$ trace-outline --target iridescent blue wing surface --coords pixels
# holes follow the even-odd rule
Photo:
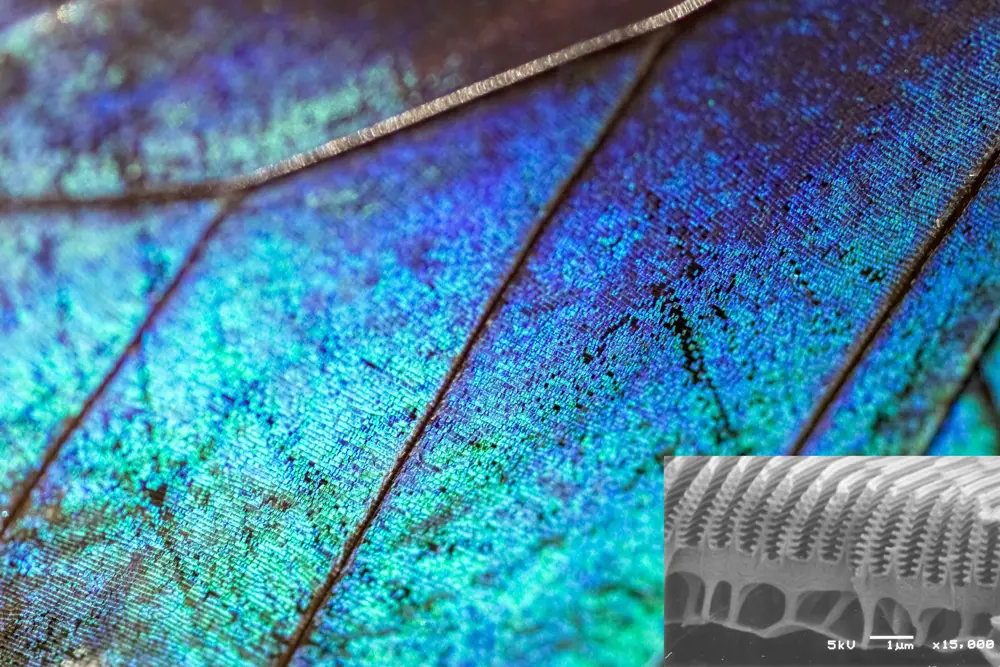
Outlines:
[[[463,111],[263,190],[241,203],[195,209],[155,208],[172,214],[171,220],[119,219],[115,228],[102,218],[58,222],[43,212],[8,220],[26,246],[47,231],[52,250],[27,253],[16,299],[9,336],[25,351],[10,361],[11,388],[24,391],[7,436],[13,456],[3,460],[6,504],[19,517],[5,517],[0,646],[6,655],[35,664],[77,657],[117,664],[242,664],[278,660],[310,601],[372,503],[386,475],[533,229],[610,118],[651,45],[637,42],[505,91]],[[63,317],[68,338],[78,342],[105,335],[115,364],[92,394],[68,390],[64,374],[84,385],[84,370],[51,359],[62,338],[32,350],[28,342]],[[102,283],[149,286],[123,295],[140,327],[132,342],[118,340],[128,322],[89,323]],[[181,268],[165,259],[158,270],[173,275],[169,285],[151,284],[129,238],[148,226],[149,245],[182,255]],[[49,302],[46,261],[80,307],[65,313]],[[83,395],[87,398],[80,417],[49,440],[42,429]],[[90,237],[98,237],[115,272],[79,258]]]
[[[650,658],[660,640],[662,601],[662,456],[676,452],[782,453],[821,440],[821,421],[852,401],[866,364],[885,369],[887,388],[896,374],[913,373],[925,401],[892,418],[899,433],[914,423],[931,435],[997,321],[997,232],[992,168],[1000,135],[1000,96],[996,87],[1000,23],[993,3],[733,3],[698,18],[670,45],[539,241],[380,509],[352,561],[345,560],[301,664],[332,660],[353,665],[388,655],[413,663],[445,656],[456,664],[474,664],[496,655],[513,664],[631,664]],[[895,440],[896,450],[920,453],[929,437]],[[877,453],[884,447],[875,428],[855,451]],[[947,359],[946,370],[911,363],[914,354]],[[926,339],[903,346],[893,333],[921,328]],[[919,386],[930,371],[937,386]]]
[[[414,4],[389,0],[325,2],[318,0],[139,0],[85,0],[35,5],[36,14],[21,0],[6,0],[12,4],[0,7],[0,100],[0,192],[19,196],[92,197],[175,186],[181,192],[205,192],[206,181],[249,174],[483,80],[586,40],[598,38],[660,12],[659,20],[631,30],[630,35],[660,25],[708,0],[513,0],[436,0]]]
[[[5,98],[4,233],[0,333],[15,353],[2,360],[2,407],[4,527],[0,552],[0,655],[16,662],[103,661],[109,664],[637,664],[654,656],[662,642],[662,456],[671,453],[985,452],[995,443],[995,330],[998,317],[996,152],[1000,133],[1000,18],[995,1],[848,2],[735,0],[716,4],[667,31],[556,69],[369,145],[244,191],[198,185],[248,173],[510,66],[510,34],[545,53],[550,26],[581,18],[567,3],[507,9],[481,2],[441,19],[443,38],[388,2],[342,9],[192,6],[173,38],[152,37],[119,78],[113,34],[142,39],[157,14],[109,3],[90,13],[73,3],[3,29],[19,99]],[[458,47],[484,16],[493,31]],[[584,20],[576,40],[597,32]],[[70,69],[81,78],[40,76]]]

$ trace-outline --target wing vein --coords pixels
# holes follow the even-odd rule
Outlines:
[[[503,304],[504,297],[575,184],[578,182],[625,112],[649,78],[656,62],[676,33],[666,32],[654,37],[638,66],[634,78],[609,114],[595,139],[580,157],[570,174],[561,184],[546,205],[500,284],[493,292],[459,353],[453,361],[440,386],[389,472],[385,476],[378,493],[345,545],[340,558],[335,562],[322,586],[315,592],[298,625],[275,664],[279,667],[287,667],[299,646],[303,644],[315,618],[346,571],[407,462],[414,451],[454,382],[464,368],[473,348]]]
[[[0,212],[11,210],[49,210],[83,206],[102,208],[130,207],[145,203],[157,204],[218,198],[238,193],[248,193],[279,182],[293,175],[326,162],[353,150],[372,145],[386,138],[499,91],[581,58],[662,28],[708,5],[713,0],[684,0],[679,4],[648,18],[584,41],[479,81],[364,128],[278,162],[230,179],[206,181],[199,183],[153,188],[117,195],[82,198],[68,198],[56,196],[28,197],[0,197]]]
[[[963,394],[973,387],[981,394],[986,404],[987,416],[995,431],[1000,435],[1000,405],[989,384],[984,380],[981,365],[983,355],[1000,339],[1000,320],[998,320],[985,338],[985,342],[972,358],[964,378],[950,396],[948,400],[943,406],[934,429],[924,446],[924,455],[942,432],[948,417]]]
[[[954,199],[952,204],[942,215],[936,231],[920,251],[902,278],[896,290],[887,303],[865,329],[845,362],[838,371],[833,381],[814,408],[791,448],[792,455],[799,455],[835,402],[858,366],[867,356],[878,335],[885,327],[910,293],[917,279],[930,259],[955,227],[957,222],[977,195],[1000,158],[1000,144],[995,144]]]
[[[224,221],[236,210],[243,199],[242,194],[233,194],[223,200],[219,210],[206,226],[185,257],[171,281],[149,310],[145,317],[100,383],[88,396],[74,416],[67,419],[58,435],[46,448],[40,465],[25,479],[23,484],[12,495],[11,503],[0,516],[0,543],[4,540],[7,532],[27,506],[33,489],[45,475],[48,469],[58,456],[63,446],[82,423],[130,358],[141,348],[143,338],[203,253],[207,245],[216,234]]]
[[[982,365],[980,357],[975,363],[974,367],[975,371],[975,375],[978,379],[981,391],[985,400],[989,418],[995,432],[1000,435],[1000,405],[997,401],[998,398],[989,382],[984,378]],[[989,343],[984,348],[984,350],[991,349],[993,344],[996,342],[1000,328],[994,330]]]

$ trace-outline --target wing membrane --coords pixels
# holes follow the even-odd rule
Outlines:
[[[0,116],[6,131],[0,134],[0,191],[18,196],[90,198],[179,186],[173,196],[206,196],[214,190],[198,185],[248,174],[564,48],[665,11],[660,20],[639,28],[648,31],[693,10],[708,0],[585,0],[571,3],[558,0],[441,0],[412,4],[389,0],[334,2],[303,0],[237,2],[229,0],[83,0],[59,4],[40,14],[16,21],[0,32]],[[6,10],[16,16],[19,3]]]
[[[463,113],[267,188],[233,215],[43,477],[30,503],[5,536],[0,644],[14,655],[176,664],[188,658],[230,665],[285,656],[298,663],[446,662],[606,664],[644,660],[659,647],[662,609],[661,458],[667,451],[767,453],[785,450],[811,429],[816,407],[854,400],[849,377],[864,383],[869,336],[877,368],[883,338],[891,349],[898,314],[906,327],[937,326],[931,353],[966,363],[990,321],[955,329],[948,315],[920,320],[923,299],[960,298],[979,314],[990,310],[974,291],[988,280],[975,268],[945,286],[908,286],[915,266],[931,281],[938,263],[973,251],[990,217],[952,218],[996,145],[1000,104],[994,66],[999,31],[988,2],[826,3],[731,2],[699,18],[667,51],[533,247],[530,231],[593,141],[636,72],[636,52],[575,67]],[[80,167],[7,187],[30,194],[61,184],[71,195],[127,190],[128,162],[118,175]],[[156,173],[150,183],[232,174],[260,161],[258,135],[250,154],[221,141],[218,162]],[[411,452],[404,445],[428,405],[438,405]],[[531,250],[511,283],[501,277],[524,248]],[[490,298],[501,305],[483,328],[474,324]],[[931,424],[943,400],[932,392],[934,404],[916,420]],[[468,344],[472,352],[455,375],[448,366]]]
[[[453,662],[604,664],[641,663],[661,645],[662,584],[661,457],[672,450],[764,453],[788,447],[857,341],[892,295],[996,140],[997,97],[985,69],[975,93],[962,78],[979,59],[969,47],[971,34],[996,36],[975,17],[988,6],[907,3],[804,5],[733,2],[702,18],[669,49],[653,77],[556,217],[444,401],[320,619],[311,641],[300,649],[301,665],[335,659],[357,665],[386,655],[412,664],[445,656]],[[955,103],[956,90],[992,107]],[[971,114],[962,121],[951,115],[963,107]],[[774,64],[796,62],[794,73]],[[887,24],[897,39],[882,37]]]
[[[929,445],[955,395],[959,391],[1000,322],[1000,242],[1000,171],[994,169],[940,247],[936,250],[891,319],[860,362],[803,450],[810,453],[871,453],[908,454],[922,453]]]
[[[210,203],[202,205],[179,205],[158,209],[100,212],[0,214],[0,338],[4,352],[0,358],[0,448],[0,505],[8,509],[24,493],[46,450],[107,376],[153,305],[163,293],[217,208]]]
[[[23,515],[5,535],[0,604],[0,654],[55,661],[70,657],[150,664],[263,664],[277,655],[368,506],[521,244],[606,120],[635,73],[639,46],[575,66],[493,99],[446,123],[434,124],[267,190],[230,215],[124,364],[46,472]]]

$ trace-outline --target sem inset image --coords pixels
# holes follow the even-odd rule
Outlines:
[[[787,664],[792,665],[1000,665],[1000,459],[987,457],[675,457],[665,460],[665,665]]]

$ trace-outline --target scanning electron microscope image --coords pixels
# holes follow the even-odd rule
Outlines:
[[[665,665],[789,664],[794,665],[1000,665],[1000,459],[983,457],[692,457],[669,457],[665,462]]]

